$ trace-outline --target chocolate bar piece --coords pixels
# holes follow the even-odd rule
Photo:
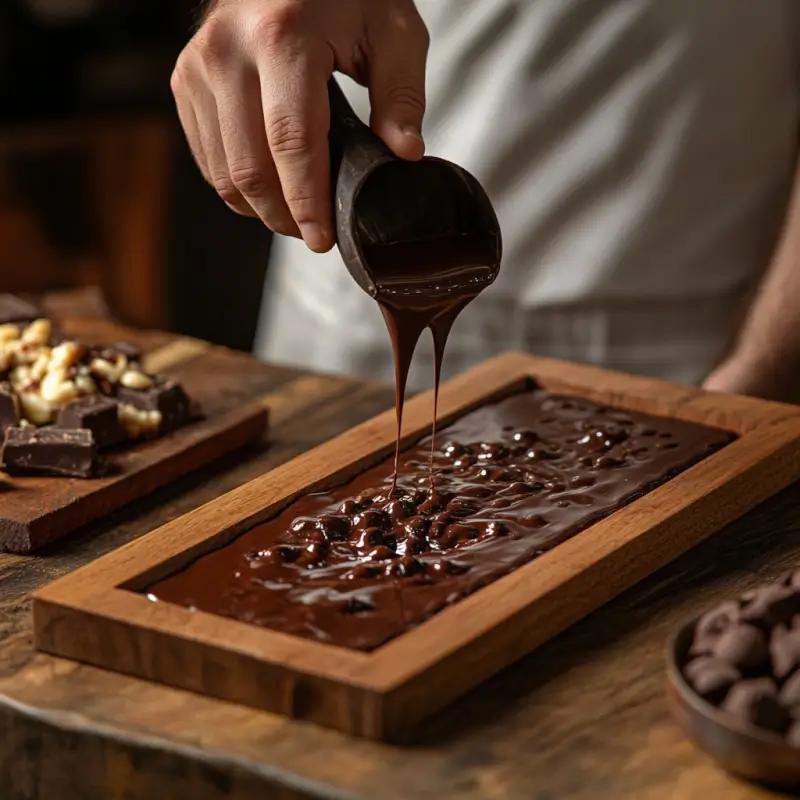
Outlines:
[[[34,305],[12,294],[0,294],[0,324],[17,323],[28,323],[42,316],[41,311]]]
[[[191,401],[180,384],[173,380],[167,379],[158,379],[151,388],[140,390],[120,386],[118,391],[117,398],[120,403],[131,406],[140,411],[156,412],[160,414],[159,434],[164,434],[174,430],[187,422],[194,416]]]
[[[4,433],[8,428],[18,426],[20,419],[18,401],[11,387],[6,381],[0,384],[0,434]]]
[[[32,427],[11,427],[6,432],[3,453],[3,466],[9,474],[44,474],[88,478],[95,474],[98,464],[97,448],[90,430],[82,429],[38,428]]]
[[[128,438],[126,430],[120,422],[118,412],[118,405],[113,399],[99,395],[88,395],[72,402],[59,411],[56,426],[61,429],[87,429],[91,431],[95,443],[98,448],[104,448],[118,444]]]
[[[123,342],[115,342],[113,343],[91,348],[91,356],[114,362],[118,356],[124,356],[128,362],[141,362],[142,352],[140,347],[131,343]]]

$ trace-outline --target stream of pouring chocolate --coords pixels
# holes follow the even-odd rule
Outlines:
[[[408,373],[415,348],[423,331],[427,328],[431,330],[434,344],[434,401],[430,469],[430,477],[433,482],[433,459],[441,368],[448,336],[458,315],[495,278],[497,271],[496,256],[480,238],[467,236],[453,236],[434,240],[372,246],[364,250],[365,260],[369,265],[378,290],[377,298],[391,337],[395,369],[397,430],[392,491],[396,488],[399,461],[404,402]]]

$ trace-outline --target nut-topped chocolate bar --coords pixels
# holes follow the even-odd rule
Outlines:
[[[97,455],[102,449],[166,434],[189,421],[198,411],[181,386],[171,379],[147,373],[141,365],[141,352],[134,346],[123,342],[94,348],[61,336],[50,319],[40,316],[36,308],[18,298],[0,295],[0,432],[4,437],[2,464],[5,471],[14,474],[35,474],[90,478],[102,470],[102,459]]]
[[[433,473],[429,472],[430,438],[401,455],[396,486],[392,493],[392,463],[385,462],[332,491],[302,497],[276,517],[146,590],[153,601],[166,601],[354,649],[371,650],[420,623],[443,608],[526,563],[721,448],[734,438],[726,432],[672,418],[662,418],[600,406],[584,398],[561,396],[538,390],[519,394],[469,413],[440,433],[442,445],[433,452]]]

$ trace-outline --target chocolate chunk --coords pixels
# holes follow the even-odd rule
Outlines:
[[[118,404],[112,399],[99,395],[88,395],[72,402],[61,410],[57,419],[56,427],[68,429],[84,428],[91,431],[95,442],[99,449],[117,444],[127,439],[127,434],[118,417]]]
[[[683,671],[688,682],[700,696],[715,704],[719,704],[724,698],[731,686],[742,679],[741,673],[729,663],[717,658],[705,656],[695,659],[687,664]]]
[[[791,674],[800,664],[800,629],[789,629],[782,625],[774,627],[771,634],[769,646],[772,663],[773,672],[776,678],[783,680]]]
[[[786,706],[791,707],[800,706],[800,671],[793,674],[785,683],[781,689],[780,694],[780,701]]]
[[[788,623],[796,613],[800,612],[800,595],[790,587],[773,584],[749,592],[742,596],[741,619],[767,629],[775,625]]]
[[[143,411],[155,411],[162,415],[158,432],[162,434],[172,431],[186,423],[193,415],[193,411],[191,401],[179,383],[168,379],[161,379],[148,389],[140,390],[120,386],[117,395],[119,402]]]
[[[731,664],[745,674],[755,672],[767,664],[769,657],[769,652],[766,637],[762,631],[752,625],[746,624],[738,624],[730,627],[717,638],[711,650],[712,655]]]
[[[708,612],[700,618],[697,625],[691,651],[692,655],[702,655],[710,653],[715,642],[730,626],[737,623],[740,617],[740,606],[735,600],[724,603]]]
[[[796,747],[800,747],[800,722],[795,722],[789,729],[786,735],[786,742],[791,746]]]
[[[125,342],[116,342],[107,346],[107,350],[116,355],[124,355],[129,362],[141,362],[142,352],[140,347],[131,343]]]
[[[11,427],[16,427],[20,422],[19,405],[18,400],[11,387],[6,381],[0,384],[0,434],[4,434],[7,429]]]
[[[744,680],[734,685],[730,690],[721,705],[722,709],[749,723],[780,733],[787,729],[790,723],[790,717],[788,711],[779,703],[777,695],[777,688],[772,680],[768,678],[760,678],[751,680]]]
[[[42,316],[42,312],[34,305],[14,295],[8,294],[0,294],[0,324],[19,323],[23,324],[28,323]]]
[[[98,465],[97,450],[91,431],[84,429],[71,429],[23,427],[25,428],[9,428],[6,432],[3,454],[3,465],[7,472],[14,474],[46,474],[88,478],[95,474]]]

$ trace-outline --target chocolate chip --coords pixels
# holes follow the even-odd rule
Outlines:
[[[379,545],[369,552],[366,557],[373,561],[381,561],[396,558],[396,553],[385,545]]]
[[[592,467],[602,470],[615,468],[623,465],[624,461],[622,459],[608,455],[603,455],[593,461]]]
[[[440,492],[435,489],[431,489],[423,502],[418,505],[418,510],[425,514],[431,514],[444,509],[452,498],[446,494]]]
[[[442,547],[448,549],[470,541],[474,541],[478,538],[479,532],[477,527],[458,523],[454,523],[447,526],[440,540]]]
[[[734,601],[729,601],[713,609],[702,616],[698,622],[691,650],[693,655],[709,654],[717,638],[732,625],[738,623],[740,616],[740,605]]]
[[[800,595],[792,588],[776,584],[772,584],[749,592],[742,596],[741,619],[766,628],[776,625],[788,623],[796,613],[800,612]]]
[[[338,511],[345,516],[351,516],[356,513],[360,510],[359,505],[356,501],[352,499],[345,500],[340,506]]]
[[[416,514],[416,508],[414,504],[405,499],[398,499],[390,502],[385,508],[385,512],[389,517],[392,522],[396,523],[406,519],[412,517]]]
[[[742,678],[741,673],[734,667],[728,663],[716,658],[704,656],[695,659],[687,664],[684,670],[685,678],[700,696],[715,704],[719,704],[724,698],[731,686]]]
[[[430,549],[430,544],[426,536],[412,533],[407,536],[405,541],[406,553],[421,554]]]
[[[800,629],[789,629],[785,626],[779,624],[772,631],[769,643],[769,648],[772,661],[773,672],[776,678],[783,680],[791,674],[800,664]]]
[[[720,635],[715,641],[711,651],[712,655],[733,665],[744,674],[753,673],[768,664],[769,654],[766,636],[761,630],[752,625],[746,624],[732,625]]]
[[[322,515],[317,521],[317,527],[325,536],[329,541],[343,541],[348,538],[350,531],[350,522],[348,518],[342,516],[328,515]]]
[[[425,572],[424,564],[412,556],[406,556],[399,559],[387,566],[387,573],[400,577],[410,577],[421,574]]]
[[[800,722],[794,722],[786,734],[786,742],[791,746],[796,747],[800,747]]]
[[[382,530],[388,530],[391,526],[391,520],[385,512],[374,509],[369,509],[359,513],[352,518],[352,527],[357,530],[365,530],[372,527]]]
[[[504,523],[499,521],[493,521],[486,524],[484,529],[487,536],[494,538],[499,538],[508,536],[509,532],[508,526]]]
[[[384,545],[389,547],[390,545],[384,532],[374,527],[370,527],[365,530],[360,532],[355,542],[358,548],[365,548],[370,550],[379,545]]]
[[[771,678],[760,678],[749,680],[744,680],[732,686],[721,705],[722,709],[751,724],[777,732],[784,732],[790,723],[789,713],[779,702],[777,696],[777,688]]]
[[[427,535],[431,525],[431,521],[429,518],[421,516],[414,516],[405,521],[404,528],[409,534],[423,536]]]

